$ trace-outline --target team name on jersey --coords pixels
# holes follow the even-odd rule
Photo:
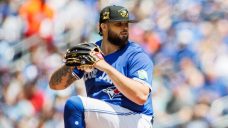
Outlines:
[[[104,71],[100,77],[99,75],[99,79],[103,80],[111,84],[112,84],[112,82],[108,75],[107,75]]]
[[[96,78],[96,74],[98,70],[96,69],[95,69],[91,72],[85,73],[84,76],[84,80],[93,79],[91,78]]]
[[[96,78],[96,75],[98,71],[99,70],[95,69],[91,72],[87,73],[84,74],[84,80],[87,81],[85,80]],[[112,82],[108,75],[104,72],[103,72],[101,76],[98,77],[98,79],[108,82],[108,83],[112,84]]]

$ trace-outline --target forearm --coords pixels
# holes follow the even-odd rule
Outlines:
[[[110,65],[105,65],[103,71],[107,73],[107,74],[110,78],[119,91],[125,96],[129,99],[137,104],[142,105],[145,103],[148,97],[148,95],[150,91],[149,87],[139,82],[134,80],[127,77],[122,74],[117,70]]]
[[[63,66],[53,73],[50,79],[49,84],[50,88],[57,90],[61,90],[66,88],[73,83],[76,79],[72,74],[72,72],[74,68],[72,67],[68,67],[64,65],[65,66]]]

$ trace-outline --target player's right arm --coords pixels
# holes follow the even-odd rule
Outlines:
[[[66,66],[65,65],[61,67],[54,72],[51,76],[49,83],[50,88],[56,90],[61,90],[66,88],[70,85],[76,80],[77,80],[75,76],[72,75],[72,73],[74,69],[74,67]]]

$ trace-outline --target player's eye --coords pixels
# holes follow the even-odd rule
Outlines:
[[[119,22],[117,23],[113,24],[118,27],[122,25],[121,22]]]

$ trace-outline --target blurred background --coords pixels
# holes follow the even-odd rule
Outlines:
[[[104,6],[114,4],[124,6],[129,9],[130,16],[140,21],[134,24],[130,24],[130,40],[134,41],[140,44],[151,57],[154,63],[153,92],[153,105],[155,113],[155,119],[154,128],[215,128],[219,127],[223,128],[228,127],[228,0],[98,0],[0,0],[0,128],[64,128],[63,116],[64,103],[69,96],[77,94],[76,88],[82,84],[77,83],[62,91],[56,91],[52,90],[48,87],[48,83],[50,76],[59,66],[63,65],[62,59],[66,49],[80,42],[94,42],[102,38],[98,34],[98,30],[99,12]]]

